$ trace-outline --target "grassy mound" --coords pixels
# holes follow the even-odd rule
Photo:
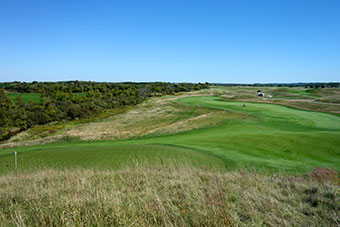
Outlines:
[[[225,173],[203,170],[181,166],[171,166],[165,167],[157,165],[150,167],[142,166],[116,171],[94,170],[73,170],[69,171],[49,170],[31,173],[17,173],[0,176],[0,222],[2,226],[9,226],[13,225],[22,226],[81,226],[85,225],[104,226],[114,225],[131,226],[239,226],[259,225],[274,226],[335,226],[339,224],[340,196],[339,187],[328,183],[317,183],[309,179],[301,177],[279,177],[262,175],[255,172],[246,172],[242,171]]]
[[[192,150],[181,147],[157,144],[115,144],[111,142],[94,142],[90,143],[76,143],[72,144],[68,143],[51,145],[38,147],[26,147],[19,149],[18,160],[18,167],[17,171],[32,171],[52,168],[57,169],[74,168],[119,169],[129,166],[143,163],[167,165],[171,163],[180,163],[184,162],[191,166],[218,169],[222,169],[224,165],[222,161],[215,157],[205,154],[196,152]],[[12,172],[14,168],[14,154],[10,149],[5,152],[1,152],[0,157],[0,163],[2,166],[0,173]]]
[[[299,110],[278,105],[258,103],[234,102],[229,102],[217,97],[186,97],[176,101],[180,104],[167,106],[168,109],[151,110],[145,113],[145,108],[139,109],[116,116],[113,124],[104,121],[89,128],[97,134],[108,128],[113,128],[122,135],[125,131],[124,125],[128,125],[129,131],[141,131],[149,129],[148,133],[155,132],[138,138],[116,141],[73,142],[9,149],[3,149],[0,153],[0,172],[4,173],[13,170],[13,151],[17,150],[20,170],[39,167],[43,165],[49,167],[81,167],[113,169],[133,163],[136,158],[161,160],[166,159],[178,160],[182,157],[192,160],[194,166],[219,167],[223,166],[229,170],[252,167],[271,172],[287,172],[295,174],[307,173],[316,166],[333,168],[340,173],[340,140],[340,117],[332,114]]]

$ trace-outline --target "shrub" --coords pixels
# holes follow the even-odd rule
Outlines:
[[[340,180],[338,174],[334,169],[330,168],[316,167],[309,173],[309,177],[314,180],[320,182],[324,183],[327,182],[335,184],[340,184]]]

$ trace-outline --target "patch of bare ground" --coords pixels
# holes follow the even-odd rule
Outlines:
[[[340,222],[339,210],[340,206],[340,189],[337,185],[327,182],[322,183],[306,177],[267,176],[253,171],[241,171],[224,173],[209,170],[197,169],[186,166],[155,166],[151,167],[140,166],[118,171],[90,170],[80,169],[60,171],[56,170],[47,170],[30,173],[16,173],[0,176],[0,220],[1,226],[130,226],[308,226],[339,226]]]

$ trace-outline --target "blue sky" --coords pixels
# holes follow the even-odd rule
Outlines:
[[[50,0],[33,1],[0,0],[0,81],[50,81],[73,80],[110,81],[148,81],[246,83],[265,82],[284,82],[339,81],[340,75],[340,1],[317,0],[252,0],[216,1],[212,0],[200,1],[173,1],[159,0],[155,1],[125,0],[120,1]]]

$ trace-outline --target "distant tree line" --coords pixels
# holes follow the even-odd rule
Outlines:
[[[251,84],[231,83],[211,83],[211,85],[218,86],[245,86],[264,87],[296,87],[315,88],[327,88],[340,87],[340,83],[338,82],[330,82],[326,83],[318,82],[315,82],[311,83],[255,83]]]
[[[79,93],[86,92],[90,90],[103,89],[119,89],[123,87],[132,86],[137,89],[141,89],[149,92],[149,94],[156,92],[161,93],[165,93],[169,94],[183,91],[187,91],[209,87],[209,83],[200,83],[196,84],[190,83],[178,83],[156,82],[142,82],[138,83],[134,82],[125,82],[119,83],[103,82],[81,81],[72,81],[50,82],[39,82],[35,81],[31,82],[25,82],[15,81],[13,82],[4,82],[0,83],[0,87],[10,92],[29,93],[43,93],[44,91],[49,90],[54,86],[58,86],[58,89],[74,93]]]
[[[117,108],[122,106],[135,105],[142,102],[150,97],[173,94],[180,92],[186,92],[210,87],[208,83],[200,83],[196,84],[190,83],[167,83],[163,82],[147,83],[106,83],[96,82],[70,81],[68,82],[34,82],[30,83],[20,82],[12,82],[0,83],[0,141],[5,140],[19,132],[37,125],[42,125],[58,121],[79,119],[92,117],[97,115],[106,109],[110,109]],[[36,102],[30,101],[26,104],[20,94],[14,102],[9,98],[7,92],[28,93],[40,93],[40,102]]]

